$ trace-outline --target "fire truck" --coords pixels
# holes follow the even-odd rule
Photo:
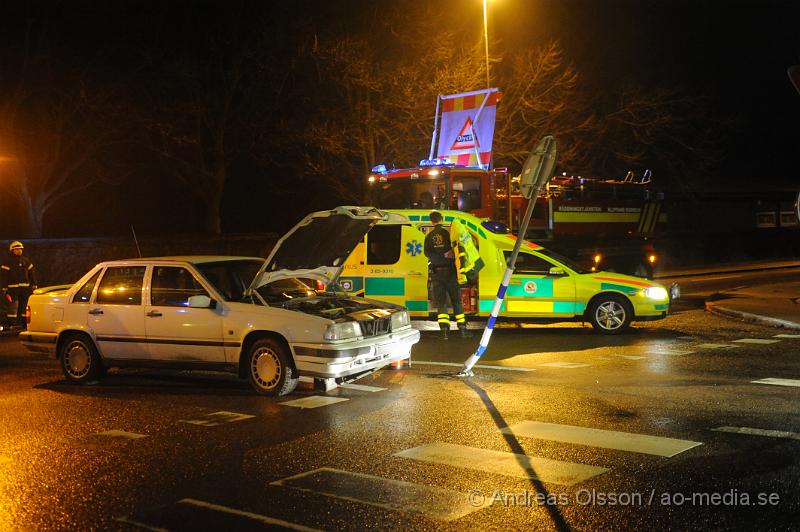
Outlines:
[[[650,170],[638,176],[631,172],[621,179],[607,179],[562,175],[554,177],[537,201],[526,238],[578,261],[588,269],[612,271],[651,278],[657,258],[655,242],[665,228],[667,216],[662,209],[664,194],[653,186]],[[388,170],[383,164],[374,167],[369,178],[370,204],[385,209],[440,209],[459,210],[506,224],[515,234],[528,203],[520,191],[519,178],[511,176],[507,168],[486,169],[451,164],[446,157],[421,161],[418,167]]]

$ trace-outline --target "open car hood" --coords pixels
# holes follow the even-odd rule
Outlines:
[[[308,215],[278,241],[260,269],[246,293],[251,295],[257,288],[275,280],[293,277],[317,279],[327,284],[336,281],[343,268],[345,262],[356,246],[374,225],[385,218],[385,214],[374,207],[341,206],[331,210],[315,212]]]

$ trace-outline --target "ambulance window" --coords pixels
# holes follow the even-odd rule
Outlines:
[[[394,264],[398,262],[400,257],[401,235],[402,225],[377,225],[370,230],[367,239],[367,262],[370,264]]]
[[[522,252],[520,252],[517,258],[515,269],[515,273],[532,273],[546,275],[553,266],[551,263],[534,255]],[[511,255],[511,251],[504,251],[504,257],[507,262]]]

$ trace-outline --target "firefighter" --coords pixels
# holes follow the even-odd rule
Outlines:
[[[9,255],[0,267],[0,287],[3,297],[8,304],[14,300],[18,302],[14,317],[17,325],[25,328],[26,324],[25,315],[29,296],[36,287],[35,271],[34,266],[28,257],[23,255],[24,247],[20,241],[14,241],[9,246]]]
[[[462,336],[466,337],[470,336],[466,326],[466,319],[462,303],[455,264],[454,253],[450,239],[450,234],[442,225],[442,215],[436,211],[432,211],[429,218],[435,227],[426,235],[424,246],[424,252],[429,261],[429,274],[432,284],[433,300],[438,312],[437,317],[441,333],[441,340],[447,340],[450,327],[450,317],[448,311],[448,297],[453,308],[456,322]]]

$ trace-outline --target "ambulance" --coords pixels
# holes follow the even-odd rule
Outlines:
[[[643,278],[602,271],[589,271],[567,258],[534,243],[524,241],[500,313],[501,318],[530,321],[587,321],[601,334],[617,334],[627,330],[633,321],[651,321],[665,318],[669,309],[672,294],[663,286]],[[342,289],[349,293],[405,306],[412,317],[426,318],[434,311],[429,288],[428,261],[423,252],[425,235],[432,227],[429,209],[389,210],[386,219],[373,227],[348,258],[338,281]],[[471,240],[467,245],[482,264],[462,288],[462,300],[466,313],[473,318],[489,317],[504,272],[516,240],[506,224],[460,211],[443,210],[444,226],[449,229],[457,228]],[[467,264],[460,264],[462,269],[476,269],[474,256]],[[457,235],[452,239],[458,244]]]

